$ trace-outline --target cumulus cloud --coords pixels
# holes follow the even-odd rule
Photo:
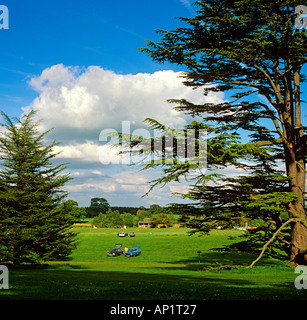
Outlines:
[[[111,129],[122,131],[122,121],[129,121],[132,129],[145,127],[143,120],[148,117],[153,118],[171,127],[182,127],[188,122],[189,116],[173,110],[173,106],[165,101],[171,98],[185,98],[196,103],[213,102],[222,102],[223,94],[211,94],[204,96],[201,89],[194,90],[182,84],[182,74],[174,71],[159,71],[152,74],[147,73],[131,74],[124,75],[105,70],[98,66],[92,66],[87,68],[69,67],[59,64],[45,69],[40,75],[31,79],[29,83],[39,94],[32,104],[24,109],[25,113],[31,109],[37,110],[37,117],[42,120],[42,130],[53,128],[52,137],[61,142],[57,151],[62,151],[61,157],[69,159],[87,162],[99,162],[99,153],[109,154],[107,159],[115,157],[116,150],[104,151],[99,143],[99,135],[102,130]]]
[[[152,117],[172,127],[179,127],[185,124],[187,117],[182,113],[174,111],[172,106],[165,101],[171,98],[186,98],[196,103],[207,101],[218,102],[223,96],[215,94],[204,97],[201,90],[196,90],[183,86],[180,73],[172,71],[159,71],[152,74],[145,73],[121,75],[97,66],[92,66],[85,69],[74,67],[68,67],[58,64],[44,70],[39,76],[32,78],[29,82],[33,89],[38,91],[39,95],[27,109],[31,108],[38,110],[40,118],[44,119],[43,124],[48,128],[55,127],[58,132],[65,131],[64,139],[69,139],[73,140],[83,138],[98,139],[99,133],[104,128],[120,129],[121,121],[128,120],[136,127],[144,126],[142,122],[146,117]]]
[[[59,154],[60,157],[66,159],[72,159],[76,161],[81,161],[89,163],[90,162],[98,162],[99,160],[99,146],[93,141],[88,141],[84,142],[80,142],[80,143],[75,142],[75,144],[59,145],[54,147],[54,152]]]
[[[59,64],[45,69],[42,73],[29,81],[30,86],[38,93],[37,98],[28,106],[23,109],[25,113],[32,109],[37,110],[37,118],[42,120],[41,125],[44,131],[54,127],[50,137],[62,143],[54,149],[60,153],[59,159],[70,163],[69,168],[73,170],[74,181],[68,185],[68,191],[80,198],[98,196],[100,192],[115,196],[133,194],[141,197],[148,189],[147,181],[155,177],[142,174],[135,171],[129,176],[127,167],[119,169],[114,169],[114,165],[107,165],[111,162],[116,164],[117,150],[107,149],[99,139],[100,131],[111,128],[117,131],[122,131],[122,121],[130,121],[131,130],[146,127],[142,120],[148,117],[153,118],[171,127],[178,128],[182,127],[189,122],[190,118],[186,115],[173,110],[174,106],[166,102],[167,99],[179,99],[184,98],[195,103],[220,103],[224,98],[222,93],[214,93],[204,96],[201,89],[194,90],[182,84],[182,74],[171,70],[152,73],[120,74],[102,68],[98,66],[91,66],[87,68],[66,66]],[[157,192],[152,195],[156,200],[163,198],[163,194]],[[104,166],[101,162],[101,154],[106,161]]]
[[[70,193],[70,197],[85,206],[90,205],[90,199],[94,197],[105,197],[111,205],[135,206],[139,206],[143,205],[147,206],[150,204],[157,203],[163,205],[169,202],[168,198],[171,191],[166,187],[163,191],[160,189],[156,189],[147,197],[143,197],[149,188],[148,181],[153,180],[157,173],[151,172],[140,172],[135,168],[130,168],[128,169],[123,167],[119,170],[111,170],[104,167],[99,170],[87,170],[83,169],[78,171],[74,171],[70,174],[74,179],[66,185],[66,190]]]

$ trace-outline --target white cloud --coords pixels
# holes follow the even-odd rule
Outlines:
[[[191,5],[189,0],[180,0],[181,3],[185,6],[190,7]]]
[[[193,16],[195,13],[195,12],[192,7],[190,0],[179,0],[190,12]]]
[[[91,192],[94,188],[95,190],[96,191],[100,191],[104,193],[108,193],[113,192],[116,190],[116,185],[113,183],[96,184],[90,183],[83,183],[85,184],[80,184],[70,185],[66,187],[67,191],[70,192],[74,192],[74,193],[79,192],[86,193],[86,195],[89,191]]]
[[[132,185],[147,185],[147,181],[148,181],[144,173],[136,176],[135,173],[137,173],[133,170],[129,171],[127,171],[125,172],[119,173],[113,176],[114,180],[119,184]]]
[[[184,184],[180,183],[182,184],[175,184],[177,185],[173,184],[169,185],[169,188],[172,193],[181,193],[185,194],[190,191],[190,186],[188,184]]]
[[[121,163],[116,149],[109,149],[99,141],[99,135],[102,129],[112,128],[121,132],[122,121],[130,121],[132,130],[146,127],[142,121],[149,116],[171,127],[181,127],[188,123],[190,118],[186,115],[173,110],[174,105],[167,104],[166,99],[178,99],[185,98],[195,103],[221,103],[224,97],[222,93],[214,93],[204,96],[202,90],[185,87],[182,83],[181,73],[170,71],[161,71],[151,74],[147,73],[131,74],[117,74],[109,70],[105,70],[98,66],[92,66],[87,68],[69,67],[59,64],[45,69],[40,75],[31,79],[29,83],[38,93],[38,97],[29,106],[24,108],[24,113],[32,109],[37,110],[37,118],[42,120],[42,130],[54,129],[51,133],[51,138],[62,143],[54,148],[56,152],[61,152],[59,160],[70,163],[69,168],[72,172],[74,180],[67,185],[67,191],[71,192],[71,197],[84,205],[88,205],[91,197],[104,196],[115,206],[119,202],[123,205],[134,204],[145,205],[155,202],[167,203],[167,199],[175,187],[155,190],[145,201],[141,196],[145,194],[149,187],[147,182],[156,178],[157,172],[146,173],[121,165],[109,165],[109,163]],[[101,164],[102,157],[106,165]]]
[[[186,124],[187,116],[173,110],[173,106],[165,102],[169,98],[186,98],[196,103],[219,101],[223,98],[222,94],[214,94],[204,97],[200,89],[196,90],[183,86],[180,74],[173,71],[159,71],[152,74],[145,73],[121,75],[94,65],[85,69],[68,67],[58,64],[44,70],[41,75],[30,80],[30,85],[40,94],[26,110],[32,108],[38,111],[38,117],[44,120],[43,124],[46,128],[55,127],[58,132],[65,132],[65,139],[75,140],[83,137],[98,138],[100,130],[108,128],[120,129],[122,120],[128,120],[136,127],[144,127],[143,120],[147,117],[152,117],[172,127],[180,127]]]
[[[75,142],[75,144],[61,145],[56,146],[55,145],[54,150],[56,153],[60,153],[59,156],[64,159],[71,159],[86,162],[98,162],[99,160],[99,146],[93,141],[87,141],[84,143],[79,143]]]
[[[194,90],[182,84],[181,73],[170,71],[159,71],[152,74],[145,73],[121,75],[97,66],[92,66],[85,69],[77,67],[69,67],[59,64],[46,69],[38,76],[31,79],[29,83],[39,94],[32,104],[23,109],[26,112],[31,109],[37,110],[37,117],[42,120],[42,130],[54,129],[50,136],[61,142],[55,151],[61,151],[61,157],[74,161],[92,163],[99,163],[102,154],[106,163],[115,162],[119,159],[117,154],[118,150],[104,150],[102,144],[98,142],[101,130],[112,129],[122,131],[122,121],[131,121],[131,132],[136,128],[145,127],[143,120],[148,117],[152,117],[163,123],[172,127],[183,127],[187,122],[189,117],[173,110],[173,106],[165,101],[170,98],[185,98],[196,103],[215,102],[221,102],[223,98],[223,93],[215,93],[204,96],[201,89]]]
[[[101,171],[97,170],[93,170],[92,173],[98,175],[103,175],[103,173]]]

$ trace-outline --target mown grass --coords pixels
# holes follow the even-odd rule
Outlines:
[[[205,271],[204,267],[220,264],[235,265],[248,265],[255,257],[249,254],[223,253],[218,249],[237,240],[228,238],[240,235],[242,231],[230,230],[214,230],[210,236],[200,237],[196,236],[188,237],[186,229],[128,229],[127,232],[135,231],[136,238],[117,238],[117,229],[99,229],[81,228],[73,230],[78,232],[80,242],[78,247],[73,253],[68,261],[60,262],[51,262],[45,265],[26,267],[15,267],[9,266],[10,276],[9,280],[10,290],[0,290],[0,298],[9,299],[79,299],[128,300],[133,299],[176,300],[185,299],[202,300],[221,299],[225,300],[234,299],[307,299],[306,290],[297,290],[294,285],[294,280],[298,275],[281,261],[268,259],[264,259],[252,269],[241,268],[219,271]],[[105,253],[117,243],[121,243],[125,246],[140,245],[142,250],[141,256],[132,258],[118,257],[107,257]],[[202,251],[200,264],[197,251]]]

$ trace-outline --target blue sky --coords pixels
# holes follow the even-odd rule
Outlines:
[[[170,196],[171,192],[181,192],[186,190],[187,184],[171,184],[163,189],[156,189],[147,197],[141,197],[148,189],[148,181],[157,178],[158,172],[138,172],[137,168],[111,164],[103,165],[99,160],[99,154],[106,152],[99,143],[99,135],[102,130],[108,128],[120,130],[122,121],[130,121],[134,128],[144,127],[142,120],[149,116],[171,126],[180,127],[188,122],[188,117],[174,112],[172,107],[164,101],[171,98],[186,98],[196,102],[221,102],[225,97],[220,93],[203,96],[201,90],[192,90],[183,86],[178,76],[179,69],[170,64],[160,65],[155,63],[143,53],[138,52],[138,48],[144,46],[146,40],[158,40],[155,29],[171,30],[179,26],[180,22],[173,17],[181,16],[188,17],[193,16],[194,10],[190,0],[119,0],[113,1],[99,0],[78,1],[60,0],[35,0],[23,1],[11,0],[2,2],[9,10],[9,30],[0,29],[0,109],[9,115],[19,117],[26,111],[32,108],[38,110],[38,117],[43,120],[42,130],[54,128],[50,138],[54,138],[62,144],[57,151],[62,151],[59,161],[70,162],[69,171],[74,180],[67,185],[68,196],[83,206],[89,206],[91,197],[105,197],[111,205],[146,206],[155,203],[162,205],[181,200]]]
[[[143,86],[154,88],[152,93],[143,97],[143,101],[156,99],[157,109],[161,90],[161,104],[166,106],[164,100],[174,97],[173,93],[180,94],[182,87],[174,72],[163,74],[161,70],[180,71],[173,66],[155,64],[145,54],[138,52],[138,48],[144,46],[146,40],[157,40],[154,29],[171,29],[177,27],[179,22],[173,17],[180,16],[188,17],[194,13],[189,0],[138,0],[128,1],[124,0],[110,1],[101,0],[77,1],[62,0],[26,1],[9,0],[1,3],[9,8],[9,30],[0,30],[1,49],[0,54],[0,109],[10,116],[20,117],[24,111],[34,106],[41,110],[38,115],[44,122],[44,129],[55,128],[52,137],[60,141],[65,149],[61,160],[70,162],[69,170],[74,179],[67,187],[71,198],[78,201],[80,205],[88,206],[92,197],[104,197],[113,205],[143,205],[148,206],[153,203],[165,204],[175,200],[168,195],[173,191],[179,191],[182,186],[158,190],[149,197],[141,198],[148,187],[147,181],[157,177],[154,173],[138,173],[136,168],[129,168],[123,165],[102,165],[99,161],[97,146],[100,131],[107,127],[119,129],[122,120],[130,120],[136,100],[133,95],[141,94]],[[87,119],[80,110],[94,102],[97,95],[100,100],[105,100],[112,105],[115,98],[115,110],[106,110],[104,114],[97,106]],[[109,81],[113,89],[118,81],[122,81],[126,93],[116,93],[117,98],[107,90]],[[139,83],[131,94],[129,108],[121,120],[127,94],[133,82]],[[61,107],[63,100],[72,102],[66,109]],[[135,126],[141,125],[140,118],[134,117]],[[168,110],[164,117],[171,117],[171,107],[167,106]],[[99,121],[91,128],[95,118],[107,119]],[[140,104],[140,112],[145,118],[147,105],[143,112]],[[93,88],[93,96],[86,93]],[[67,89],[65,96],[62,92],[63,87]],[[120,75],[131,75],[121,79]],[[139,74],[137,79],[132,76]],[[99,83],[97,88],[93,83]],[[114,117],[107,116],[107,112]]]
[[[60,63],[70,66],[84,66],[97,65],[121,73],[153,72],[162,68],[155,64],[144,54],[137,52],[137,48],[143,47],[146,39],[156,39],[154,29],[158,28],[167,29],[175,27],[178,23],[172,17],[192,15],[188,0],[160,0],[150,1],[139,0],[127,1],[121,0],[113,1],[97,0],[81,1],[36,0],[24,1],[11,0],[3,3],[9,8],[9,30],[1,30],[0,36],[2,47],[0,54],[0,98],[1,108],[9,114],[19,110],[21,105],[30,103],[35,96],[35,92],[27,85],[27,81],[33,76],[41,73],[45,68]],[[161,67],[168,70],[168,65]]]

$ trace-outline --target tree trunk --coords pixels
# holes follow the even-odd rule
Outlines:
[[[290,184],[290,190],[299,197],[298,199],[289,205],[289,212],[290,218],[306,219],[305,206],[305,183],[306,176],[305,161],[306,139],[301,119],[300,76],[300,66],[294,65],[293,68],[293,81],[294,87],[292,88],[291,76],[289,76],[287,88],[289,91],[290,100],[286,94],[285,96],[285,100],[289,105],[290,107],[285,106],[288,112],[284,118],[285,131],[287,139],[284,143],[285,158],[286,162],[287,175],[291,177]],[[295,264],[307,264],[307,260],[304,259],[304,256],[307,252],[307,232],[306,223],[296,222],[292,223],[291,236],[291,260]],[[288,66],[292,66],[290,60],[287,62]]]
[[[307,228],[299,222],[295,222],[297,223],[293,223],[291,233],[291,262],[294,262],[294,266],[299,265],[307,265],[307,260],[305,259],[305,255],[307,252]],[[305,216],[305,211],[304,214]]]
[[[299,132],[303,129],[299,129],[296,138],[296,146],[291,145],[285,146],[286,164],[288,176],[293,177],[290,181],[290,191],[299,196],[297,200],[289,204],[289,210],[290,218],[299,218],[306,219],[305,206],[305,164],[304,157],[305,143],[303,134]],[[291,230],[291,261],[295,264],[307,264],[307,260],[304,259],[304,256],[307,252],[307,228],[302,222],[293,222]]]

